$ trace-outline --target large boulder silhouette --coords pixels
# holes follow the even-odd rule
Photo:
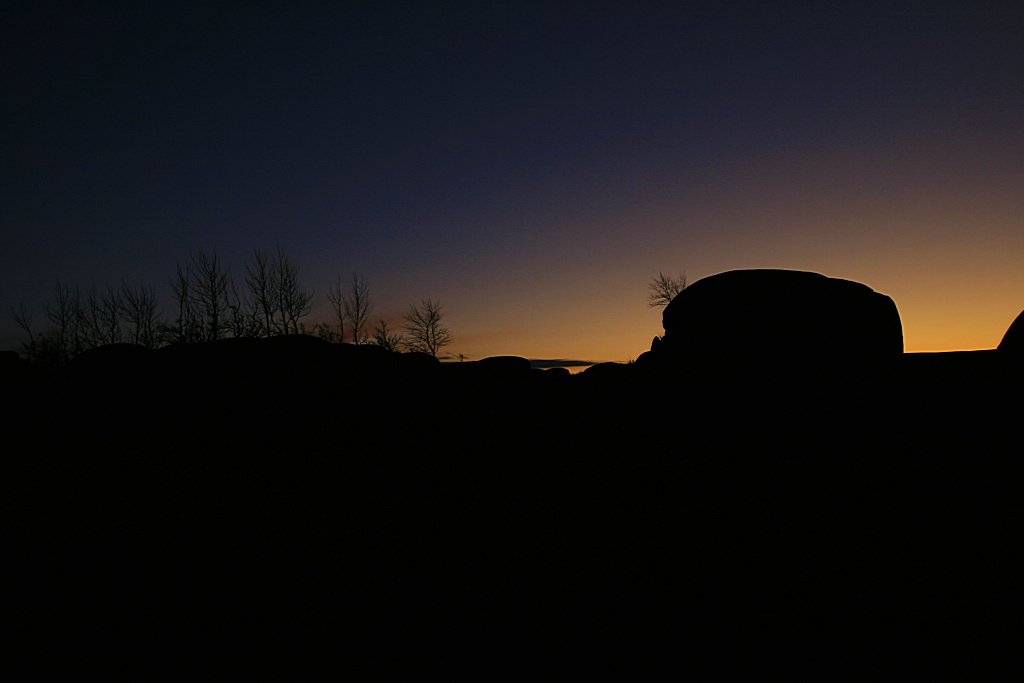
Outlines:
[[[810,272],[781,270],[739,270],[721,273],[699,280],[681,292],[663,312],[664,337],[651,348],[659,356],[702,354],[727,355],[734,358],[831,356],[850,355],[897,355],[903,353],[903,335],[899,313],[892,299],[862,284]]]
[[[1024,311],[1022,311],[1011,324],[997,348],[1001,351],[1008,351],[1018,353],[1024,352]]]

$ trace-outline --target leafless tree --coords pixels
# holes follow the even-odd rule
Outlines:
[[[85,328],[86,311],[77,285],[73,288],[57,279],[54,291],[54,301],[44,303],[44,310],[53,327],[50,342],[47,346],[57,355],[55,363],[62,364],[87,348]]]
[[[258,336],[270,336],[274,334],[275,328],[275,302],[273,276],[270,256],[266,251],[255,249],[252,261],[246,264],[246,271],[245,280],[249,294],[260,321],[260,332]]]
[[[687,279],[685,273],[675,277],[667,276],[663,273],[659,271],[659,275],[648,284],[648,303],[649,307],[665,306],[671,302],[687,285]]]
[[[122,280],[121,289],[121,303],[123,319],[127,327],[126,336],[132,343],[139,344],[154,349],[158,344],[158,305],[154,287],[143,285],[133,288]]]
[[[234,279],[229,277],[227,302],[229,313],[229,328],[233,337],[238,338],[252,338],[262,336],[264,331],[264,322],[259,304],[252,297],[238,291]]]
[[[453,340],[453,336],[450,330],[441,324],[444,316],[441,303],[428,299],[422,301],[420,306],[410,305],[410,310],[403,316],[406,322],[405,329],[408,335],[405,342],[406,347],[413,351],[427,352],[436,357],[438,351],[444,346],[450,344]]]
[[[33,314],[31,310],[27,308],[23,302],[19,302],[18,306],[11,309],[10,315],[16,326],[27,334],[28,340],[24,342],[23,347],[27,359],[31,362],[36,362],[37,358],[37,344],[36,335],[33,326]]]
[[[85,304],[84,333],[87,346],[93,347],[116,343],[122,341],[122,321],[123,311],[122,290],[113,288],[108,285],[101,291],[93,284],[86,295]]]
[[[272,302],[279,317],[278,330],[280,334],[297,334],[301,332],[300,319],[309,313],[314,292],[303,290],[300,283],[297,264],[290,260],[284,247],[279,244],[271,262]]]
[[[390,351],[398,351],[403,344],[404,339],[404,335],[400,333],[393,333],[389,332],[385,321],[381,318],[373,334],[372,343],[377,345]]]
[[[222,338],[229,329],[229,308],[227,296],[230,283],[229,269],[224,267],[215,250],[208,255],[203,249],[191,253],[189,269],[193,287],[193,297],[195,308],[201,320],[200,334],[203,341],[212,341]]]
[[[202,337],[200,317],[195,304],[196,298],[192,276],[189,269],[177,262],[175,277],[169,280],[175,305],[174,320],[164,331],[169,341],[180,343],[188,343],[200,341]]]
[[[340,342],[344,341],[346,316],[345,309],[346,295],[345,297],[344,287],[340,274],[334,281],[329,284],[327,298],[330,305],[333,318],[333,322],[337,325],[336,341]]]
[[[102,337],[101,306],[98,293],[94,283],[86,293],[83,300],[83,308],[82,331],[86,347],[90,348],[103,345]]]
[[[354,273],[350,285],[348,295],[343,298],[344,317],[349,321],[352,332],[353,342],[358,345],[367,341],[368,335],[364,330],[368,317],[374,306],[369,294],[367,279]]]

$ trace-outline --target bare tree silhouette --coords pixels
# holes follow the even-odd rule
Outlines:
[[[173,299],[175,303],[174,319],[170,324],[163,327],[163,337],[168,341],[179,343],[187,343],[200,341],[202,336],[200,319],[195,304],[194,286],[189,269],[178,262],[176,266],[176,272],[174,277],[169,279]]]
[[[244,292],[240,294],[233,278],[230,278],[227,301],[229,310],[229,324],[232,336],[236,338],[252,338],[261,336],[264,329],[263,321],[258,304],[254,298]]]
[[[313,293],[304,290],[300,283],[297,264],[290,260],[284,247],[279,244],[273,254],[259,249],[254,250],[252,260],[246,264],[245,281],[249,296],[241,297],[235,292],[232,304],[236,336],[269,336],[299,333],[302,329],[300,319],[309,313]]]
[[[385,321],[381,319],[374,331],[372,344],[373,343],[390,351],[398,351],[403,344],[405,336],[401,333],[393,333],[389,332]]]
[[[343,342],[345,334],[345,322],[346,318],[345,309],[345,296],[343,282],[339,274],[334,281],[330,283],[328,288],[327,297],[333,317],[333,321],[337,326],[336,338],[334,333],[330,328],[330,323],[324,323],[325,328],[320,334],[321,337],[333,342],[334,341]]]
[[[107,285],[101,292],[94,284],[90,288],[86,298],[85,332],[88,346],[93,347],[116,343],[122,341],[123,294],[120,288],[115,289]]]
[[[31,310],[27,308],[23,302],[19,302],[18,306],[11,309],[10,316],[18,328],[25,332],[28,338],[23,345],[23,349],[27,359],[31,362],[36,362],[38,353],[36,336],[33,326],[33,314]]]
[[[274,329],[274,309],[272,293],[272,275],[270,267],[270,258],[266,251],[255,249],[253,253],[253,259],[246,264],[245,280],[251,301],[255,309],[260,325],[259,336],[272,336]]]
[[[450,344],[453,340],[453,336],[450,330],[441,324],[444,316],[441,303],[427,299],[422,301],[420,306],[410,305],[410,309],[404,316],[406,323],[405,329],[408,335],[404,345],[411,350],[429,353],[436,357],[438,351],[444,346]]]
[[[53,326],[51,337],[46,345],[48,351],[55,354],[54,363],[61,365],[82,351],[86,349],[85,326],[86,311],[78,286],[73,288],[56,279],[53,302],[47,301],[44,305],[45,314]]]
[[[284,247],[278,243],[271,265],[272,300],[279,318],[277,330],[279,334],[299,334],[302,330],[299,320],[310,312],[313,292],[303,290],[300,283],[298,265],[290,260]]]
[[[194,284],[193,292],[196,306],[201,316],[202,341],[213,341],[224,337],[229,328],[228,321],[229,307],[227,297],[230,280],[229,270],[223,266],[215,250],[208,254],[201,249],[191,254],[190,270]]]
[[[136,288],[132,288],[122,280],[121,291],[121,302],[123,318],[128,328],[125,335],[134,343],[154,349],[158,344],[158,306],[155,290],[152,286],[141,285]]]
[[[662,272],[659,271],[659,275],[653,279],[648,285],[648,303],[649,307],[665,306],[671,302],[687,285],[687,279],[685,273],[675,277],[667,276]]]
[[[342,298],[344,316],[350,323],[352,331],[353,342],[358,345],[367,341],[368,335],[364,330],[368,317],[374,306],[369,294],[367,281],[365,277],[360,278],[357,274],[353,273],[348,294]]]

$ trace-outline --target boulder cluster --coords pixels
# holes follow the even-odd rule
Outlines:
[[[509,634],[579,635],[612,648],[643,631],[650,642],[688,643],[693,633],[786,633],[805,643],[824,632],[843,643],[881,632],[887,648],[909,633],[939,631],[969,640],[978,624],[1021,613],[1019,543],[1022,470],[1019,453],[1021,316],[996,350],[945,354],[903,354],[902,327],[893,300],[858,283],[787,271],[735,271],[700,280],[677,296],[664,312],[665,336],[633,364],[599,363],[581,374],[533,369],[524,357],[497,357],[464,364],[299,336],[159,348],[115,345],[82,353],[58,373],[37,373],[14,354],[0,354],[0,388],[9,581],[23,604],[7,605],[10,621],[26,631],[70,624],[77,634],[132,629],[149,637],[161,627],[180,635],[208,629],[215,644],[224,633],[263,636],[319,620],[349,631],[342,640],[354,650],[385,646],[387,659],[405,653],[410,643],[484,652]],[[743,648],[722,638],[730,658]]]

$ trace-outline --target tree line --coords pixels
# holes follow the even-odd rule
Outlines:
[[[85,350],[113,343],[131,343],[153,348],[170,345],[208,342],[224,338],[254,338],[300,334],[313,335],[333,343],[376,344],[387,349],[425,352],[434,356],[455,337],[445,324],[442,304],[430,298],[409,306],[400,330],[390,330],[382,318],[373,329],[369,328],[374,305],[366,278],[355,274],[346,282],[339,276],[327,287],[331,318],[308,326],[304,319],[310,314],[314,293],[301,284],[298,265],[280,244],[272,251],[254,249],[239,280],[215,251],[194,250],[186,261],[177,263],[175,273],[168,280],[171,298],[169,315],[165,316],[152,285],[133,286],[122,280],[119,286],[90,287],[87,291],[57,279],[51,298],[43,304],[46,327],[37,329],[33,311],[21,303],[10,311],[12,320],[26,335],[22,353],[30,362],[43,367],[59,367]]]

